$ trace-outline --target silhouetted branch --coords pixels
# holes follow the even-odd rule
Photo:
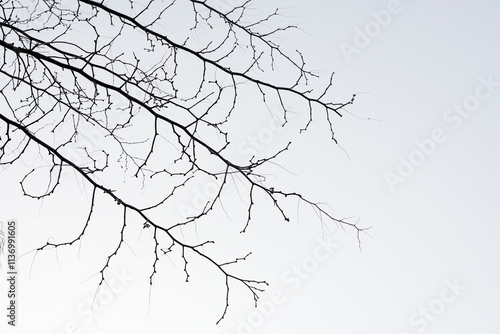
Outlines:
[[[209,1],[198,0],[162,2],[149,0],[108,3],[104,1],[80,0],[66,3],[44,0],[28,2],[0,0],[0,106],[0,166],[14,165],[35,150],[42,159],[19,181],[23,194],[34,199],[45,198],[57,191],[63,171],[72,170],[93,188],[89,212],[82,230],[74,240],[60,243],[48,242],[36,252],[81,241],[91,223],[97,196],[103,194],[124,208],[119,240],[100,268],[100,287],[105,281],[105,272],[125,241],[130,214],[139,217],[144,228],[152,230],[152,271],[148,279],[152,287],[161,256],[179,248],[187,282],[190,278],[191,258],[201,258],[223,275],[226,289],[225,305],[219,323],[228,311],[231,280],[245,286],[256,303],[267,282],[235,276],[228,265],[245,261],[250,254],[230,261],[218,259],[204,252],[204,246],[215,247],[216,240],[206,240],[195,243],[181,239],[182,229],[209,215],[219,202],[221,207],[230,182],[236,178],[246,192],[243,201],[249,200],[241,233],[248,229],[260,204],[256,196],[265,194],[285,221],[291,220],[283,204],[288,200],[295,199],[310,206],[320,218],[354,230],[358,239],[365,229],[348,220],[335,218],[332,211],[300,194],[269,185],[261,171],[291,149],[292,141],[268,153],[244,157],[234,153],[240,129],[236,128],[238,119],[255,110],[277,108],[283,120],[282,128],[288,124],[290,112],[307,116],[299,132],[307,131],[317,112],[325,113],[332,140],[336,143],[333,117],[341,116],[344,106],[354,103],[354,97],[340,102],[329,100],[334,77],[332,72],[327,85],[314,87],[312,78],[320,78],[307,68],[303,54],[297,50],[290,54],[283,50],[277,41],[280,36],[298,28],[294,25],[278,26],[273,21],[281,16],[278,10],[260,17],[246,15],[251,3],[247,1],[227,12],[218,11]],[[174,205],[176,196],[208,176],[214,182],[216,191],[203,201],[202,206],[179,218],[161,221],[156,214]],[[133,180],[139,179],[142,188],[158,183],[163,184],[159,197],[136,199],[138,189],[125,191],[113,179],[122,174],[126,185],[136,185]],[[33,190],[32,178],[47,178],[43,190]],[[169,29],[169,24],[183,23],[184,29]],[[252,106],[248,108],[248,98],[252,98]]]

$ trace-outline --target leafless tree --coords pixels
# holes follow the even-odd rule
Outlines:
[[[188,257],[200,257],[223,275],[226,287],[225,305],[221,302],[221,320],[226,314],[230,299],[230,285],[235,282],[247,287],[256,303],[267,282],[238,276],[231,269],[234,263],[245,260],[247,256],[224,259],[207,252],[207,247],[216,247],[214,239],[195,243],[182,237],[182,229],[194,225],[218,206],[222,207],[225,194],[231,188],[237,188],[245,205],[245,218],[237,217],[243,233],[250,227],[258,196],[266,196],[286,222],[290,219],[284,203],[305,203],[317,213],[321,221],[353,229],[358,237],[364,230],[348,219],[338,219],[328,207],[300,193],[280,187],[267,180],[262,171],[294,146],[289,141],[265,157],[259,151],[249,156],[238,151],[237,141],[241,124],[251,119],[251,112],[271,109],[279,114],[279,127],[286,127],[292,115],[303,115],[299,133],[307,131],[315,118],[325,123],[333,143],[337,144],[333,123],[342,116],[344,107],[354,102],[354,94],[339,102],[332,101],[333,74],[322,78],[308,68],[300,51],[287,53],[281,46],[281,39],[298,27],[280,24],[283,20],[278,10],[263,16],[248,0],[228,10],[209,0],[127,1],[97,0],[1,0],[0,129],[0,166],[20,164],[23,156],[35,153],[38,157],[20,182],[24,195],[39,200],[54,193],[62,182],[65,171],[71,170],[93,189],[88,215],[73,239],[58,243],[49,241],[36,250],[72,245],[82,240],[90,224],[99,196],[108,196],[124,209],[119,241],[100,267],[100,286],[105,280],[105,272],[125,242],[124,232],[131,216],[140,217],[144,228],[151,232],[152,242],[150,285],[154,282],[161,255],[177,249],[183,261],[186,282],[189,278]],[[175,198],[191,185],[208,176],[218,187],[196,212],[189,212],[174,221],[160,218],[175,202]],[[161,193],[138,198],[137,191],[151,184],[161,184]],[[102,137],[97,146],[92,144],[92,134]]]

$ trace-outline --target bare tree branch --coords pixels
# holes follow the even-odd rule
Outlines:
[[[313,84],[319,77],[308,68],[301,52],[296,50],[289,55],[277,41],[281,35],[298,29],[295,25],[276,26],[275,20],[281,19],[279,10],[258,18],[248,15],[250,0],[226,12],[219,11],[207,0],[138,1],[118,2],[83,0],[71,2],[40,0],[29,2],[0,0],[0,166],[12,166],[35,150],[42,159],[19,181],[23,194],[34,199],[46,198],[58,190],[64,170],[72,170],[93,188],[88,216],[76,239],[60,243],[48,242],[36,252],[81,242],[92,220],[98,196],[108,196],[123,208],[123,217],[119,237],[99,268],[100,286],[105,282],[105,273],[125,241],[130,216],[139,217],[144,228],[152,231],[152,269],[149,279],[151,289],[160,263],[160,256],[179,248],[186,282],[189,278],[193,258],[203,259],[222,275],[226,290],[225,302],[219,322],[225,317],[229,306],[230,284],[237,283],[247,288],[255,303],[268,282],[242,277],[233,273],[231,268],[245,261],[249,255],[222,260],[204,250],[215,247],[216,240],[206,239],[195,242],[182,238],[183,229],[210,215],[219,204],[224,209],[223,198],[230,190],[230,182],[239,182],[238,191],[245,188],[246,218],[242,223],[242,233],[251,227],[255,212],[261,205],[257,196],[263,195],[270,200],[285,222],[291,219],[284,205],[292,199],[307,204],[323,219],[355,231],[358,241],[365,230],[349,220],[336,218],[331,209],[298,192],[289,191],[270,184],[263,175],[266,167],[273,164],[292,148],[291,141],[269,152],[249,157],[235,154],[239,133],[238,122],[254,110],[278,110],[285,128],[292,113],[307,117],[299,132],[307,131],[317,112],[324,113],[332,141],[337,143],[334,132],[334,118],[342,115],[343,108],[354,102],[355,94],[344,101],[331,101],[334,73],[320,88]],[[213,181],[215,191],[202,206],[174,221],[157,219],[159,213],[174,205],[176,196],[207,177]],[[142,187],[161,182],[163,188],[160,197],[141,199],[134,197],[139,189],[131,190],[116,184],[116,175],[123,175],[125,186],[137,187],[136,179]],[[44,188],[33,187],[33,178],[45,178]],[[169,26],[174,16],[183,28]]]

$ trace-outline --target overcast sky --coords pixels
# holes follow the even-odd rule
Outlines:
[[[358,92],[356,100],[344,116],[333,121],[339,146],[328,144],[328,130],[319,126],[309,134],[297,137],[287,164],[293,174],[274,175],[313,198],[331,204],[339,217],[350,217],[371,230],[361,237],[361,251],[353,230],[332,229],[333,235],[324,235],[316,216],[303,207],[298,220],[286,225],[272,210],[256,212],[254,228],[250,229],[245,243],[234,246],[234,257],[253,249],[255,255],[240,269],[258,279],[266,279],[270,284],[256,310],[247,291],[236,285],[231,289],[229,312],[218,326],[214,325],[224,308],[224,287],[221,278],[193,259],[192,283],[183,283],[182,263],[173,258],[172,268],[159,275],[150,295],[151,246],[148,231],[136,226],[137,242],[126,248],[110,270],[110,287],[102,293],[101,311],[89,313],[96,290],[95,263],[113,244],[113,219],[120,219],[121,211],[110,200],[100,197],[105,208],[95,214],[110,226],[95,231],[95,242],[80,245],[82,260],[78,262],[79,245],[28,255],[20,259],[18,330],[11,333],[230,333],[385,333],[389,334],[420,333],[500,333],[500,203],[500,112],[500,3],[494,0],[433,2],[424,0],[378,1],[272,1],[266,1],[266,8],[283,7],[287,24],[298,24],[302,31],[282,43],[289,51],[302,50],[309,66],[325,74],[335,70],[334,90],[341,99]],[[17,220],[19,228],[19,241],[26,252],[43,244],[50,237],[63,237],[74,216],[86,217],[87,206],[72,206],[70,199],[88,190],[84,185],[68,182],[59,198],[67,203],[21,199],[17,171],[7,173],[1,172],[0,221]],[[239,0],[219,0],[221,8],[239,3]],[[245,130],[258,135],[263,125]],[[5,279],[0,288],[5,299]],[[258,1],[254,6],[265,9]]]

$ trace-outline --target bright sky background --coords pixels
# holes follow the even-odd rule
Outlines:
[[[354,216],[361,226],[372,226],[367,235],[361,235],[361,251],[352,230],[340,231],[326,237],[334,246],[331,254],[321,249],[322,232],[317,218],[303,206],[300,222],[283,223],[272,210],[260,212],[244,243],[226,246],[233,258],[254,250],[253,256],[241,267],[242,273],[257,279],[266,279],[271,285],[262,297],[262,309],[254,309],[249,292],[235,285],[231,289],[229,310],[223,323],[214,326],[224,307],[224,287],[220,277],[202,263],[190,262],[192,282],[183,284],[182,262],[172,256],[173,266],[163,257],[163,270],[156,278],[148,308],[152,248],[147,230],[131,227],[138,241],[123,249],[113,266],[110,281],[116,296],[109,298],[109,289],[103,292],[102,311],[90,322],[87,303],[94,298],[97,278],[90,276],[97,271],[107,247],[113,247],[122,211],[101,195],[104,211],[96,213],[102,225],[92,228],[93,242],[82,242],[78,261],[78,245],[39,253],[33,262],[33,252],[20,259],[19,309],[17,333],[207,333],[214,334],[287,333],[412,334],[417,333],[500,334],[500,175],[500,62],[500,3],[494,0],[433,2],[424,0],[378,1],[257,1],[254,6],[283,7],[287,24],[299,24],[303,31],[283,43],[288,50],[301,49],[309,66],[325,74],[335,70],[335,91],[341,99],[358,92],[355,104],[347,108],[351,114],[335,119],[336,137],[348,156],[338,147],[327,143],[327,129],[317,125],[308,135],[298,136],[287,166],[297,177],[285,173],[276,177],[313,198],[333,205],[339,217]],[[1,173],[0,221],[17,220],[20,246],[24,253],[43,244],[48,239],[75,235],[65,227],[82,223],[88,207],[72,203],[86,187],[68,183],[59,201],[38,202],[20,198],[18,172]],[[239,4],[239,0],[220,0],[220,6]],[[1,279],[0,292],[6,300],[5,279]],[[303,277],[293,271],[294,265],[304,270]],[[249,131],[257,135],[263,127],[257,127]],[[3,334],[6,322],[4,316],[0,328]]]

